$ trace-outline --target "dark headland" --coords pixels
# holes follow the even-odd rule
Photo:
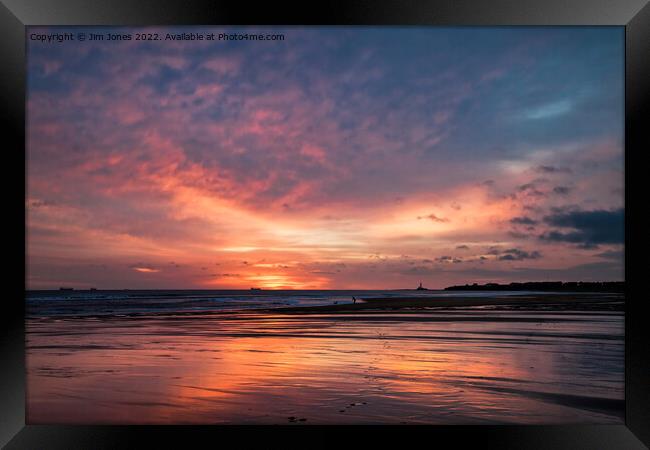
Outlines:
[[[625,288],[625,281],[609,282],[565,282],[557,281],[555,282],[515,282],[507,284],[489,283],[480,285],[476,283],[470,284],[451,286],[444,289],[446,291],[530,291],[553,292],[612,292],[623,293]]]
[[[455,295],[451,296],[410,296],[406,294],[399,297],[365,297],[354,303],[336,303],[331,305],[276,308],[273,312],[302,313],[336,313],[377,310],[419,310],[433,308],[495,307],[500,308],[559,310],[609,310],[622,311],[624,307],[624,282],[526,282],[503,285],[492,282],[481,286],[477,284],[447,287],[444,291],[494,291],[494,295],[470,296]],[[505,291],[522,291],[521,295],[515,294],[499,294]]]

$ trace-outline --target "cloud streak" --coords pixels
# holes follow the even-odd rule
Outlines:
[[[624,209],[610,210],[578,211],[562,212],[544,217],[546,223],[559,229],[553,229],[540,236],[542,240],[573,243],[588,247],[593,247],[603,244],[622,244],[624,240]]]

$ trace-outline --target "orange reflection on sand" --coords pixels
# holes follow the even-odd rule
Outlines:
[[[614,340],[599,341],[594,347],[586,338],[552,338],[562,327],[534,327],[536,334],[530,334],[531,325],[500,322],[431,322],[426,316],[382,314],[336,317],[328,315],[285,316],[269,314],[227,314],[148,318],[76,319],[31,321],[28,329],[28,423],[286,423],[289,417],[309,423],[561,423],[565,422],[619,423],[617,412],[579,409],[580,398],[622,398],[622,374],[605,370],[608,359],[622,358],[622,344]],[[594,325],[561,325],[576,336],[594,334]],[[574,381],[578,372],[582,376],[579,386]]]

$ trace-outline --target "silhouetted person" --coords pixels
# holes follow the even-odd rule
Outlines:
[[[353,304],[356,304],[356,297],[353,296]]]

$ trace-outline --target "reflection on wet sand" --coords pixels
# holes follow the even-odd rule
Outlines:
[[[28,323],[27,345],[28,423],[364,424],[368,423],[421,424],[540,423],[623,423],[623,313],[619,311],[529,311],[511,310],[481,311],[469,308],[460,310],[362,311],[351,313],[286,314],[270,312],[110,317],[31,318]]]

